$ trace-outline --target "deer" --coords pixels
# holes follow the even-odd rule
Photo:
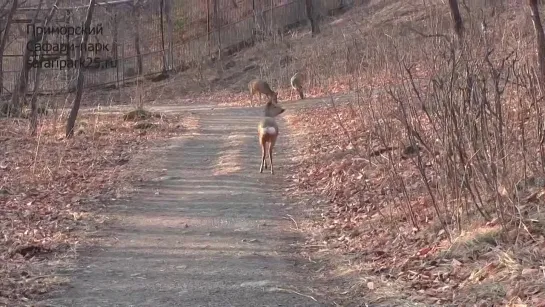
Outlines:
[[[267,82],[263,80],[259,79],[255,79],[251,81],[250,81],[248,86],[250,94],[251,104],[253,107],[253,98],[256,93],[259,93],[260,103],[262,99],[262,94],[264,94],[270,98],[268,99],[272,99],[274,103],[278,103],[277,102],[278,93],[272,90]]]
[[[301,100],[304,99],[303,88],[302,86],[306,79],[305,75],[302,73],[298,72],[294,74],[290,80],[290,83],[293,89],[297,91]]]
[[[273,162],[273,149],[279,134],[279,128],[276,122],[275,117],[284,112],[285,110],[280,106],[270,97],[265,106],[264,111],[264,118],[259,122],[258,127],[258,135],[262,153],[261,160],[261,164],[259,172],[261,173],[263,172],[263,168],[267,169],[266,154],[268,153],[270,165],[270,173],[274,175]]]

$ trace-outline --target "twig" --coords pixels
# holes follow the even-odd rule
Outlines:
[[[296,221],[291,215],[287,214],[288,217],[293,221],[295,225],[297,230],[300,230],[298,225]]]
[[[408,26],[408,30],[409,30],[425,38],[441,38],[445,39],[450,45],[451,42],[448,36],[444,34],[438,33],[430,34],[424,33],[410,26]]]
[[[312,299],[313,301],[318,302],[313,296],[308,295],[300,293],[296,291],[290,289],[286,289],[277,287],[274,287],[273,290],[278,290],[287,292],[295,294]]]

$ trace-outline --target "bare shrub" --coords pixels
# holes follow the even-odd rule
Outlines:
[[[515,298],[513,294],[492,293],[473,285],[497,282],[501,275],[501,288],[512,289],[517,270],[539,265],[528,253],[544,254],[538,246],[543,242],[544,226],[540,207],[543,202],[545,179],[543,167],[543,117],[540,105],[543,98],[535,63],[531,24],[512,9],[492,14],[496,7],[463,6],[464,34],[460,40],[449,34],[450,23],[447,6],[428,5],[417,13],[407,13],[413,21],[406,20],[399,10],[392,14],[387,5],[372,17],[385,32],[370,33],[361,21],[351,21],[356,32],[365,33],[365,41],[352,32],[325,43],[308,53],[307,59],[316,81],[348,78],[355,95],[345,103],[332,105],[288,118],[293,126],[320,132],[321,138],[313,138],[308,147],[300,148],[306,158],[294,180],[299,188],[316,191],[333,204],[324,209],[320,226],[323,236],[316,240],[325,240],[329,246],[363,255],[357,270],[397,279],[395,285],[388,283],[388,291],[404,292],[428,303],[465,305],[489,298],[496,303]],[[540,287],[534,277],[516,280],[529,288]],[[454,295],[448,291],[454,285],[464,285],[464,294]],[[516,293],[521,301],[530,302],[535,293]],[[447,279],[442,279],[442,263],[449,267]],[[421,290],[417,296],[407,288]],[[324,27],[324,31],[340,31]]]

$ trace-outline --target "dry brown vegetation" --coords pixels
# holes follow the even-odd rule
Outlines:
[[[144,103],[210,103],[249,105],[247,82],[256,77],[264,78],[278,91],[281,104],[296,96],[289,87],[289,78],[298,70],[309,75],[305,97],[310,98],[348,91],[356,93],[347,104],[327,104],[285,116],[300,145],[296,171],[291,178],[290,194],[316,210],[317,221],[306,224],[304,229],[314,234],[306,249],[311,260],[315,258],[334,259],[333,270],[324,273],[328,278],[349,277],[355,282],[333,290],[341,303],[349,306],[355,296],[380,304],[401,306],[406,301],[445,306],[545,306],[545,225],[542,211],[545,198],[543,92],[536,79],[533,30],[525,3],[514,1],[494,8],[478,1],[460,8],[467,32],[463,41],[457,43],[451,30],[452,21],[446,1],[372,0],[346,14],[324,21],[319,37],[312,38],[308,30],[296,29],[216,62],[203,62],[162,82],[146,84]],[[112,121],[96,120],[99,115],[88,115],[86,132],[69,141],[57,138],[56,122],[46,119],[38,139],[24,137],[25,122],[4,119],[0,141],[7,157],[0,161],[2,210],[4,272],[10,277],[1,288],[13,290],[0,293],[0,299],[20,299],[45,290],[49,279],[39,277],[35,270],[46,270],[53,254],[69,255],[82,233],[77,231],[102,218],[94,213],[97,205],[83,200],[91,191],[96,193],[119,184],[129,152],[144,145],[143,141],[177,130],[178,118],[152,119],[159,124],[143,133],[117,115]],[[86,93],[86,105],[127,102],[133,99],[131,86],[120,90]],[[484,16],[488,31],[479,30]]]
[[[493,17],[491,7],[465,7],[462,11],[466,29],[463,42],[455,41],[447,5],[439,1],[408,3],[401,1],[371,1],[369,8],[340,17],[341,27],[331,26],[318,43],[299,46],[305,68],[318,87],[337,80],[353,89],[356,95],[348,104],[329,104],[286,116],[293,131],[297,131],[300,155],[290,191],[316,209],[321,218],[306,227],[317,235],[308,244],[309,256],[335,255],[334,259],[340,259],[329,277],[352,276],[356,282],[345,289],[335,289],[335,293],[350,294],[344,302],[362,294],[375,302],[391,306],[393,300],[418,302],[428,305],[455,306],[545,306],[545,229],[543,207],[545,191],[542,100],[543,95],[536,76],[533,31],[525,5],[513,3],[497,8]],[[479,30],[482,17],[486,17],[487,31]]]
[[[414,25],[414,20],[434,22],[446,28],[451,24],[447,6],[439,4],[422,9],[422,4],[405,3],[398,1],[369,1],[362,7],[358,7],[346,14],[335,17],[326,17],[320,37],[313,38],[308,28],[296,28],[266,41],[256,43],[253,47],[212,62],[203,59],[198,65],[177,74],[167,81],[152,84],[153,90],[161,92],[161,102],[178,103],[202,103],[219,102],[224,105],[250,106],[250,101],[247,88],[249,81],[257,77],[266,79],[275,91],[279,91],[279,100],[285,102],[296,99],[296,94],[289,85],[290,78],[297,70],[308,74],[308,82],[305,87],[305,97],[312,98],[353,90],[362,85],[375,86],[398,81],[384,79],[385,68],[393,63],[388,60],[391,54],[383,52],[389,37],[405,36],[410,32],[405,25]],[[436,20],[428,21],[429,15],[435,15]],[[185,97],[182,102],[178,97]]]
[[[133,182],[144,177],[146,165],[137,165],[134,158],[141,154],[142,150],[162,139],[179,134],[186,128],[182,123],[181,115],[153,116],[137,112],[145,117],[123,119],[122,115],[90,112],[80,116],[76,136],[72,139],[64,139],[64,120],[51,116],[44,117],[37,137],[28,137],[28,121],[19,119],[1,119],[0,124],[0,228],[2,232],[0,239],[0,305],[15,306],[29,302],[38,295],[65,281],[63,277],[53,273],[56,268],[67,265],[76,255],[76,249],[90,239],[99,225],[108,219],[100,213],[105,201],[123,196],[126,188]]]

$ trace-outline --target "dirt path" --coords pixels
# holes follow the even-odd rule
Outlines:
[[[291,228],[294,224],[286,215],[294,212],[283,202],[281,186],[287,167],[289,151],[285,125],[280,118],[281,136],[277,145],[275,175],[257,173],[260,161],[256,127],[261,111],[256,109],[207,109],[199,108],[192,113],[198,118],[196,133],[175,140],[165,152],[158,154],[156,164],[163,169],[167,169],[166,175],[141,185],[130,201],[111,204],[111,214],[119,219],[115,226],[107,231],[116,242],[82,252],[79,269],[74,273],[70,288],[56,297],[42,302],[39,306],[219,306],[331,306],[313,293],[312,272],[306,268],[306,261],[297,258],[295,243],[303,238]]]

